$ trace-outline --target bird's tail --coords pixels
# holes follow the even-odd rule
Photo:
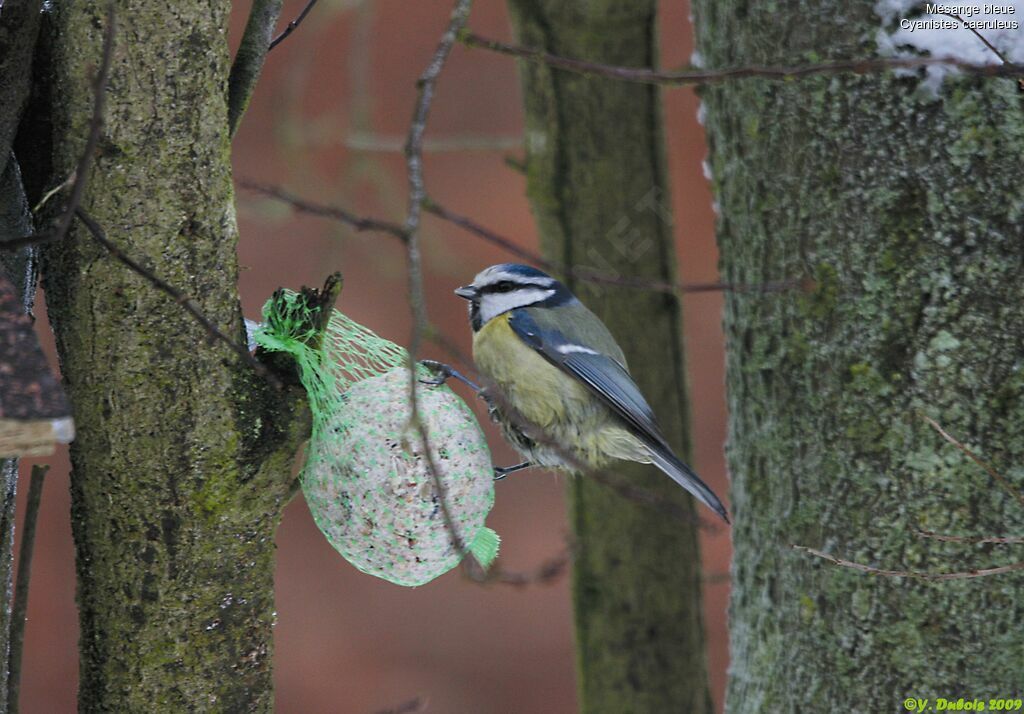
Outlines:
[[[730,523],[726,509],[716,495],[699,477],[692,469],[680,460],[667,448],[660,446],[649,446],[648,450],[652,461],[656,466],[689,492],[697,499],[719,515],[726,523]]]

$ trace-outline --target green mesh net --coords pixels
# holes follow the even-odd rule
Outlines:
[[[255,332],[254,341],[266,350],[289,353],[296,361],[301,381],[308,393],[313,419],[312,432],[301,477],[302,489],[315,522],[331,544],[358,569],[400,585],[415,586],[428,582],[456,566],[463,556],[451,537],[418,432],[409,425],[411,413],[407,352],[333,309],[322,335],[312,324],[309,309],[296,293],[281,290],[264,308],[264,321]],[[419,412],[429,434],[431,453],[445,491],[445,500],[459,538],[485,568],[497,555],[499,536],[483,524],[494,500],[493,469],[487,444],[472,411],[448,387],[420,384],[418,391]]]

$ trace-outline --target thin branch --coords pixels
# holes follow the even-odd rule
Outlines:
[[[958,14],[947,12],[940,12],[936,14],[944,15],[952,18],[958,21],[967,29],[975,35],[983,44],[1001,60],[1004,65],[1010,63],[1006,56],[995,47],[990,41],[977,31],[977,29],[969,24]]]
[[[671,294],[719,291],[746,292],[778,292],[794,289],[808,290],[814,287],[805,280],[788,280],[753,285],[717,282],[709,283],[673,283],[628,277],[607,275],[593,269],[579,266],[565,266],[546,259],[539,254],[521,247],[511,239],[498,234],[466,216],[453,212],[429,198],[424,201],[424,210],[463,229],[472,234],[518,257],[547,270],[568,275],[592,283],[641,289]]]
[[[714,282],[704,283],[670,283],[639,278],[606,275],[590,268],[575,266],[566,268],[518,245],[514,241],[487,228],[470,218],[453,212],[425,196],[422,205],[422,210],[449,222],[523,260],[553,272],[567,274],[587,282],[668,293],[697,293],[717,291],[727,291],[739,293],[770,293],[791,290],[812,291],[815,283],[805,278],[753,284]],[[335,220],[346,224],[359,231],[374,231],[388,234],[405,241],[407,237],[404,226],[376,218],[359,216],[344,208],[308,201],[277,187],[243,179],[238,182],[240,187],[283,202],[299,212]]]
[[[562,578],[568,571],[573,559],[573,550],[568,548],[564,552],[543,562],[540,566],[529,572],[517,571],[508,571],[501,568],[492,568],[484,578],[475,581],[483,584],[494,583],[519,588],[523,588],[535,585],[550,585]]]
[[[154,286],[171,297],[196,319],[210,336],[226,344],[260,375],[269,381],[276,387],[281,387],[279,380],[260,362],[249,352],[247,346],[233,340],[224,333],[205,316],[188,295],[165,281],[127,255],[115,244],[109,240],[100,225],[83,209],[79,208],[76,212],[77,217],[82,221],[94,239],[114,257]]]
[[[1016,488],[1006,478],[964,445],[948,433],[934,420],[925,414],[921,414],[922,418],[947,441],[952,444],[988,473],[1000,486],[1024,506],[1024,491]]]
[[[799,545],[790,545],[790,548],[827,560],[835,565],[874,575],[889,577],[905,577],[933,581],[942,581],[957,580],[989,576],[1024,570],[1024,562],[1013,563],[1009,565],[983,569],[973,569],[959,572],[933,573],[914,571],[883,569],[847,560],[819,550]]]
[[[503,160],[506,166],[520,174],[525,176],[527,173],[526,159],[515,156],[506,155]]]
[[[422,146],[423,153],[466,152],[501,151],[519,148],[524,144],[521,136],[489,136],[465,135],[428,139],[424,139]],[[346,147],[354,150],[368,152],[395,153],[404,152],[406,137],[376,135],[366,132],[357,131],[347,135],[343,143]]]
[[[94,98],[92,115],[90,119],[89,130],[85,146],[74,173],[75,178],[70,195],[59,224],[51,238],[43,238],[34,242],[60,241],[66,235],[83,196],[89,170],[98,145],[105,111],[107,83],[115,45],[116,27],[116,8],[113,0],[108,4],[107,25],[105,32],[101,63],[94,84]],[[8,245],[15,243],[11,240]]]
[[[25,236],[11,239],[0,242],[0,250],[5,251],[15,251],[25,247],[46,244],[54,241],[61,236],[55,231],[43,233],[35,233]]]
[[[922,537],[940,541],[974,544],[1024,544],[1024,537],[1010,536],[964,536],[945,534],[940,534],[932,531],[916,529],[916,534]]]
[[[56,194],[73,185],[76,179],[76,175],[73,171],[65,180],[45,193],[39,201],[32,209],[32,214],[37,214],[48,201]]]
[[[722,572],[718,572],[703,574],[701,578],[702,583],[708,585],[716,585],[731,582],[731,573],[727,571]]]
[[[374,231],[389,234],[405,242],[407,235],[404,228],[399,224],[373,218],[361,217],[343,208],[310,202],[287,192],[278,187],[259,183],[249,180],[244,179],[237,181],[240,187],[286,203],[295,210],[303,213],[332,219],[346,224],[360,232],[367,231]]]
[[[413,713],[424,711],[428,703],[426,698],[421,696],[417,696],[412,699],[386,709],[378,710],[373,714],[415,714]]]
[[[546,269],[551,270],[557,267],[553,262],[546,259],[541,255],[520,246],[512,240],[496,233],[467,217],[450,211],[430,198],[425,198],[423,207],[425,211],[462,228],[473,235],[486,241],[517,257]]]
[[[288,23],[285,29],[276,37],[271,41],[268,47],[268,51],[273,49],[282,42],[296,30],[316,4],[318,0],[309,0],[303,9],[297,17]]]
[[[422,207],[426,194],[424,184],[422,161],[422,144],[437,79],[456,41],[457,34],[467,23],[472,0],[457,0],[446,28],[429,64],[417,82],[418,94],[405,148],[409,190],[408,211],[404,225],[409,273],[409,296],[413,319],[413,329],[408,350],[409,357],[411,422],[419,434],[427,464],[432,477],[446,526],[458,550],[465,555],[466,547],[455,527],[448,503],[446,491],[430,448],[429,436],[426,425],[419,413],[418,393],[417,354],[428,324],[423,287],[422,260],[419,238],[419,230]]]
[[[775,80],[786,80],[815,75],[843,73],[867,74],[897,69],[910,69],[938,65],[954,67],[967,74],[986,77],[1024,77],[1024,64],[1008,63],[1001,65],[977,64],[951,58],[916,57],[902,58],[866,58],[797,66],[747,66],[717,70],[695,71],[659,71],[646,68],[635,68],[609,65],[558,56],[536,48],[514,45],[483,37],[467,31],[460,34],[459,40],[468,47],[485,49],[528,61],[541,63],[578,74],[604,77],[623,81],[670,86],[706,85],[744,78],[759,78]]]
[[[233,136],[237,130],[242,116],[247,109],[270,47],[274,29],[282,8],[283,0],[253,0],[249,16],[240,45],[231,68],[228,83],[228,116],[229,132]]]
[[[49,469],[49,465],[34,465],[32,468],[20,546],[18,571],[11,616],[11,626],[8,665],[8,691],[7,696],[8,710],[9,714],[17,714],[20,689],[21,667],[31,572],[35,537],[42,492],[46,474]]]

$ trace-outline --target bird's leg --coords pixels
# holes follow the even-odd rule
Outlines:
[[[495,481],[504,479],[508,474],[534,466],[533,462],[527,461],[507,467],[494,467],[494,479]]]
[[[420,360],[420,364],[438,374],[435,378],[418,380],[423,384],[434,385],[440,385],[446,383],[448,379],[454,378],[462,382],[475,392],[476,396],[484,400],[488,407],[488,414],[493,422],[498,422],[497,414],[498,410],[494,401],[488,394],[487,390],[479,386],[449,365],[433,360]]]
[[[434,372],[437,376],[431,379],[423,379],[419,380],[421,383],[431,385],[440,385],[446,383],[448,379],[454,378],[464,383],[479,395],[484,391],[473,382],[449,365],[433,360],[420,360],[420,364]]]

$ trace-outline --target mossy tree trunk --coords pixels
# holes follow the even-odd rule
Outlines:
[[[948,582],[873,577],[792,551],[789,544],[809,545],[876,567],[933,572],[960,571],[1022,560],[1015,548],[925,540],[914,529],[969,535],[1024,533],[1024,507],[923,421],[929,415],[1007,476],[1018,494],[1024,485],[1024,202],[1019,176],[1024,160],[1024,100],[1012,80],[948,79],[938,99],[920,91],[917,77],[840,75],[783,83],[743,80],[704,89],[714,183],[721,212],[718,224],[723,280],[747,284],[809,275],[817,282],[812,293],[733,293],[727,298],[729,449],[735,519],[730,681],[726,703],[731,712],[818,711],[828,707],[900,711],[905,697],[986,698],[1021,692],[1024,657],[1020,625],[1024,618],[1021,573]],[[733,0],[701,0],[696,3],[698,45],[708,67],[799,63],[870,55],[880,22],[871,3],[790,3],[785,9]]]
[[[573,578],[581,708],[586,712],[710,711],[704,651],[698,544],[694,524],[666,518],[585,478],[574,479],[569,486],[573,534],[579,546]],[[665,281],[675,280],[676,270],[663,147],[661,107],[657,88],[582,77],[531,64],[521,66],[526,109],[528,189],[546,258],[566,265],[587,266],[606,273]],[[681,305],[675,296],[569,281],[572,290],[606,322],[624,349],[634,375],[661,420],[670,441],[684,455],[688,450],[688,410],[683,359]],[[654,1],[511,0],[511,6],[520,42],[562,55],[628,66],[651,67],[657,63]],[[652,467],[622,464],[614,469],[623,477],[691,510],[690,498]]]
[[[271,711],[273,703],[271,672],[274,534],[288,491],[289,463],[304,424],[294,392],[271,389],[221,343],[211,343],[203,329],[177,303],[108,255],[78,222],[63,243],[46,248],[43,269],[49,312],[79,433],[72,447],[72,523],[76,546],[81,635],[80,708],[84,711]],[[141,3],[117,1],[117,33],[102,135],[82,204],[118,246],[162,278],[188,293],[212,322],[244,343],[244,330],[237,292],[236,227],[230,166],[227,97],[229,58],[226,40],[229,2]],[[54,3],[42,34],[51,57],[35,80],[48,88],[52,150],[31,160],[38,166],[52,165],[47,188],[72,173],[87,137],[107,17],[107,2]]]

